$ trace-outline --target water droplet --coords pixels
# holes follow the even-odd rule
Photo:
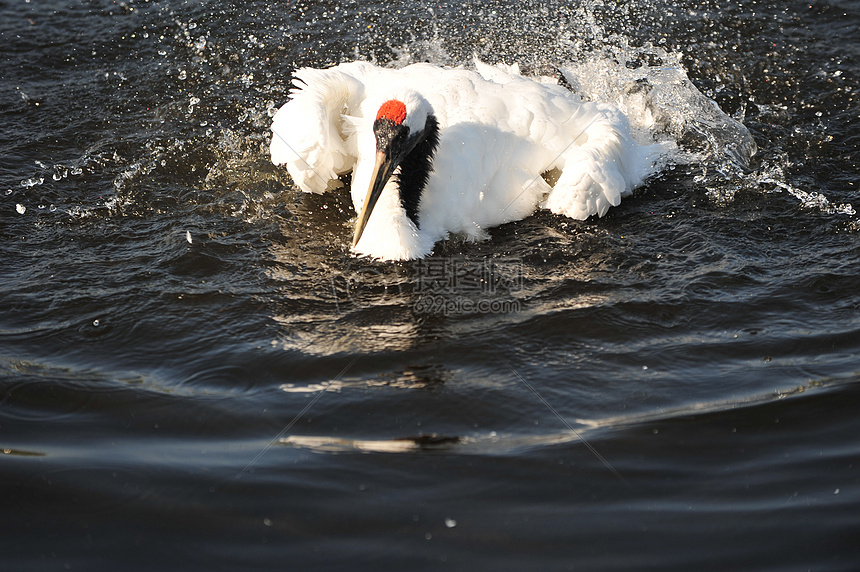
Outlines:
[[[16,204],[16,210],[18,213],[23,215],[26,211],[26,207],[20,204]]]
[[[445,518],[445,526],[448,528],[453,528],[457,525],[457,521],[451,518]]]
[[[189,244],[192,244],[192,238],[190,232],[191,231],[186,231],[186,239]]]
[[[21,187],[29,188],[34,186],[41,185],[44,181],[43,177],[34,177],[25,180],[21,182]]]
[[[272,521],[268,518],[264,518],[263,520],[263,524],[266,526],[272,526]]]
[[[184,80],[187,78],[187,74],[185,70],[181,70],[178,76],[179,81],[180,80]]]
[[[95,319],[92,324],[93,324],[94,327],[98,327],[100,322],[99,321],[98,319]]]

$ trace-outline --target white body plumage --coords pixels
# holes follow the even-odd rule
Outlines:
[[[305,68],[298,71],[290,100],[273,116],[271,154],[274,164],[286,164],[291,176],[303,191],[321,193],[332,187],[338,176],[352,171],[352,200],[360,218],[353,245],[356,253],[386,260],[414,259],[428,255],[436,242],[454,233],[482,239],[486,228],[527,217],[540,207],[581,221],[594,214],[602,216],[649,176],[668,147],[664,145],[641,146],[633,140],[627,120],[615,106],[586,102],[561,86],[542,83],[476,61],[477,72],[418,63],[395,71],[363,62],[351,62],[324,70]],[[429,154],[433,169],[414,183],[401,170],[409,168],[402,158],[419,153]],[[557,169],[557,179],[552,187],[540,175]],[[435,140],[422,145],[428,132],[435,130]],[[381,122],[396,130],[386,136]],[[379,172],[389,167],[384,178]]]

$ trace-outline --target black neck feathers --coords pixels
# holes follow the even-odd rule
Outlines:
[[[428,115],[424,130],[425,136],[401,162],[398,177],[401,204],[410,220],[419,228],[418,210],[422,193],[428,181],[432,170],[433,158],[439,142],[439,129],[437,119],[432,115]]]

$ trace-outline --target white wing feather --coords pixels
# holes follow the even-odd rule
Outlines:
[[[557,214],[562,214],[578,220],[583,220],[593,215],[604,216],[610,207],[619,205],[622,197],[630,194],[635,186],[640,185],[647,173],[639,145],[635,143],[629,133],[626,118],[612,108],[598,104],[589,104],[589,108],[576,123],[582,133],[572,133],[573,143],[562,154],[559,166],[562,174],[542,206]]]
[[[322,193],[330,187],[330,182],[353,169],[356,157],[356,140],[342,116],[363,97],[363,84],[355,78],[335,68],[324,70],[305,68],[295,72],[294,87],[290,93],[290,100],[274,115],[272,127],[273,135],[270,148],[273,164],[286,164],[288,171],[296,183],[305,192]]]

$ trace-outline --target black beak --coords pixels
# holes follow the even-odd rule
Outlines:
[[[371,183],[361,210],[359,214],[353,238],[352,247],[355,248],[361,238],[372,211],[379,198],[384,187],[391,176],[397,164],[392,155],[390,150],[387,148],[377,152],[376,159],[371,178]]]

